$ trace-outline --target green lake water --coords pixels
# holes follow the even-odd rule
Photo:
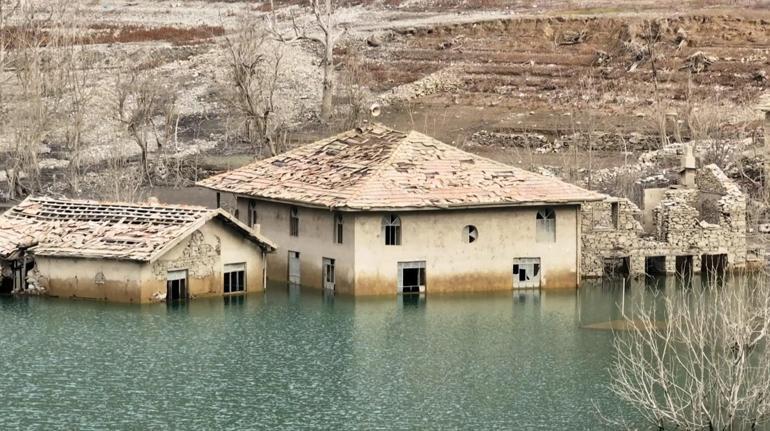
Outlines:
[[[0,429],[341,429],[606,429],[596,413],[597,406],[606,415],[622,414],[633,420],[633,413],[606,390],[612,353],[612,331],[585,329],[584,325],[620,319],[619,304],[632,300],[634,288],[625,290],[591,282],[578,291],[517,293],[364,299],[325,296],[320,291],[270,287],[266,292],[243,297],[194,300],[185,306],[135,306],[46,298],[0,298]]]

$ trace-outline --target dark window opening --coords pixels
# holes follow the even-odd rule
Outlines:
[[[611,221],[613,229],[618,229],[619,227],[619,203],[617,202],[612,202],[611,205]]]
[[[338,244],[343,244],[343,219],[341,214],[336,214],[334,218],[334,242]]]
[[[472,225],[469,225],[464,227],[463,234],[464,238],[467,243],[471,243],[475,242],[478,238],[478,231],[476,227]]]
[[[325,258],[322,259],[323,269],[323,280],[324,288],[327,289],[334,290],[335,286],[335,259]]]
[[[545,208],[537,211],[536,222],[536,242],[555,242],[556,237],[555,234],[555,228],[556,224],[555,211],[551,208]]]
[[[630,257],[610,257],[608,258],[604,258],[603,262],[604,266],[603,272],[605,277],[610,278],[625,277],[629,276],[630,272]]]
[[[383,218],[383,224],[385,240],[385,245],[401,245],[401,222],[400,217],[393,214],[389,214]]]
[[[230,293],[245,292],[245,264],[232,264],[230,265],[225,265],[223,285],[223,293]]]
[[[645,274],[649,276],[666,275],[666,256],[649,256],[645,258]]]
[[[299,224],[298,207],[290,207],[290,236],[295,236],[296,238],[299,234]]]
[[[254,200],[250,200],[248,206],[248,226],[250,227],[254,227],[257,223],[257,202]]]

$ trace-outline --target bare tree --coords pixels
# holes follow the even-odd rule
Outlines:
[[[275,16],[274,1],[270,0],[271,8],[270,27],[273,34],[280,41],[287,43],[305,40],[316,43],[322,49],[323,84],[322,90],[321,113],[322,120],[329,121],[333,113],[334,71],[335,66],[333,56],[334,49],[341,36],[347,32],[347,28],[341,27],[337,21],[332,0],[308,0],[310,9],[314,18],[315,34],[308,34],[302,26],[298,24],[294,16],[292,16],[292,23],[293,35],[289,36],[278,30]]]
[[[253,19],[244,19],[235,33],[225,38],[227,48],[231,82],[231,89],[227,98],[236,113],[241,129],[245,131],[246,139],[255,151],[261,156],[263,149],[268,149],[271,155],[277,155],[275,136],[282,124],[275,117],[275,96],[281,71],[282,52],[279,46],[271,46],[270,34]]]
[[[668,294],[662,302],[667,322],[658,321],[660,308],[645,301],[632,312],[633,316],[623,315],[629,322],[629,330],[614,337],[615,359],[611,371],[611,391],[634,407],[647,422],[661,430],[672,429],[695,430],[757,430],[766,423],[770,414],[770,351],[768,343],[770,328],[770,293],[761,281],[756,283],[718,286],[714,283],[705,283],[713,286],[684,288]]]
[[[172,128],[168,125],[174,121],[173,115],[176,98],[174,91],[165,87],[155,78],[149,75],[142,75],[138,70],[132,70],[124,75],[119,75],[116,81],[114,90],[115,104],[115,118],[124,125],[127,131],[139,148],[142,171],[145,179],[152,185],[149,164],[150,138],[154,136],[159,155],[163,152],[164,143],[168,142]],[[156,117],[164,118],[164,125],[161,126],[162,134],[158,134],[158,129]]]

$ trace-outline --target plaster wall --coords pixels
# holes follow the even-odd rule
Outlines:
[[[322,287],[322,264],[323,258],[335,259],[336,291],[342,293],[353,293],[353,286],[355,279],[355,262],[353,249],[355,241],[355,214],[344,212],[339,213],[343,218],[343,244],[337,244],[334,240],[334,212],[324,209],[297,207],[299,219],[299,236],[290,236],[290,222],[289,218],[291,205],[260,200],[253,200],[256,204],[258,230],[278,245],[278,250],[268,256],[268,279],[277,282],[288,282],[288,257],[290,251],[300,252],[300,285],[317,288]],[[248,220],[249,198],[238,197],[237,202],[239,217],[245,224]]]
[[[356,216],[355,253],[356,270],[355,295],[383,294],[396,294],[398,285],[398,262],[426,261],[426,292],[441,292],[512,290],[512,267],[514,257],[540,257],[542,267],[542,288],[575,288],[578,283],[579,230],[577,206],[556,207],[556,241],[549,243],[537,242],[535,236],[537,207],[527,207],[492,209],[407,212],[398,213],[402,223],[401,246],[385,246],[382,219],[387,213],[361,213]],[[465,242],[462,231],[467,224],[478,228],[479,238],[473,243]]]
[[[142,276],[146,264],[135,262],[99,259],[66,258],[37,256],[35,260],[41,276],[41,285],[45,287],[48,295],[58,297],[93,299],[115,302],[142,302],[141,294]]]
[[[149,263],[102,259],[68,258],[36,256],[35,260],[41,276],[41,282],[50,296],[94,299],[115,302],[147,303],[157,300],[158,294],[165,295],[167,272],[171,270],[188,270],[188,291],[191,297],[213,295],[221,295],[223,291],[223,266],[230,263],[246,263],[246,292],[258,292],[264,290],[262,249],[252,242],[235,233],[221,221],[214,219],[191,234],[155,262]]]

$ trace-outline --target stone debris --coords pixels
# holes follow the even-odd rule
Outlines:
[[[710,56],[701,51],[698,51],[687,57],[684,65],[679,69],[689,69],[693,73],[700,73],[706,71],[712,64],[718,60],[716,56]]]
[[[573,45],[580,44],[585,42],[588,36],[588,32],[585,30],[581,30],[579,31],[569,31],[562,34],[558,43],[560,45]]]
[[[629,258],[631,275],[645,274],[645,257],[665,257],[666,273],[675,273],[675,256],[692,256],[694,270],[699,271],[701,255],[725,254],[729,268],[743,268],[747,262],[746,211],[747,199],[738,186],[723,173],[717,166],[712,164],[698,170],[696,178],[697,189],[675,188],[662,189],[662,200],[652,211],[652,228],[646,232],[641,222],[642,210],[628,199],[608,198],[603,201],[587,203],[583,206],[582,233],[582,258],[581,265],[584,275],[597,277],[603,274],[605,259]]]

